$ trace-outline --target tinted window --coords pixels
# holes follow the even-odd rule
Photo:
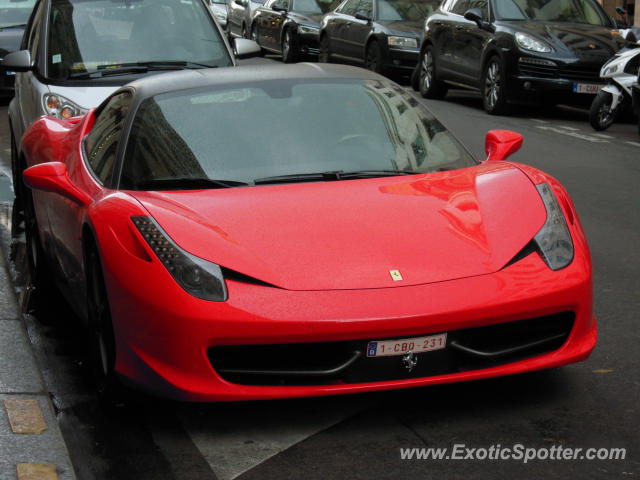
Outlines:
[[[226,86],[162,94],[144,101],[136,115],[126,148],[121,188],[153,189],[154,182],[179,178],[208,178],[251,183],[257,178],[278,175],[337,171],[397,169],[421,172],[467,167],[476,163],[435,118],[405,90],[395,84],[383,81],[342,80],[326,81],[282,80],[239,87]],[[249,141],[244,130],[237,126],[256,121],[262,127],[253,131]]]
[[[7,0],[0,0],[0,28],[6,28],[14,26],[25,26],[31,14],[36,0],[25,0],[21,1]]]
[[[297,11],[308,13],[325,13],[331,10],[331,8],[334,2],[330,0],[294,0],[293,8]]]
[[[470,1],[468,0],[457,0],[451,7],[451,12],[455,14],[462,15],[469,9],[469,5]]]
[[[113,97],[99,114],[91,131],[87,136],[85,145],[88,157],[88,161],[93,171],[103,183],[106,183],[111,177],[115,164],[120,137],[130,104],[131,96],[130,92],[124,92]]]
[[[48,76],[57,79],[73,78],[74,73],[80,74],[106,67],[130,63],[154,61],[185,61],[222,66],[231,66],[231,60],[221,37],[204,5],[198,0],[52,0],[49,21]]]
[[[373,18],[373,0],[360,0],[356,13],[358,13],[358,12],[363,14],[369,18]]]
[[[378,19],[385,21],[422,21],[438,8],[439,1],[435,0],[417,2],[409,0],[378,0]]]
[[[489,17],[488,2],[487,0],[470,0],[469,4],[468,5],[468,9],[477,9],[481,10],[482,14],[482,16],[486,21]]]
[[[348,0],[339,10],[339,12],[344,14],[347,15],[352,15],[353,17],[357,11],[360,0]]]
[[[577,23],[607,26],[611,26],[610,20],[593,0],[496,0],[494,4],[496,17],[503,20],[530,20]]]

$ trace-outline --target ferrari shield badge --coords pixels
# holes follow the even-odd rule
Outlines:
[[[403,278],[399,270],[389,270],[389,272],[394,282],[395,281],[402,281],[403,279]]]

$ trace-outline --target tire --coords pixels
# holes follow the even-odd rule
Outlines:
[[[383,56],[382,51],[379,44],[376,40],[372,40],[367,46],[364,57],[364,62],[365,68],[376,73],[383,75],[385,72],[383,61]]]
[[[282,56],[282,61],[285,63],[295,63],[299,60],[299,55],[296,37],[292,34],[290,29],[285,29],[282,36],[281,48]]]
[[[31,312],[46,311],[49,305],[56,302],[55,288],[52,282],[52,276],[49,269],[40,237],[37,219],[35,212],[33,197],[32,192],[25,187],[23,191],[24,206],[23,210],[24,214],[25,244],[26,268],[28,277],[26,281],[27,286],[28,296],[26,303],[26,311]]]
[[[610,108],[614,97],[609,92],[600,91],[594,99],[591,105],[589,113],[589,120],[593,129],[597,131],[603,131],[609,128],[615,121],[620,111],[620,105],[612,112]]]
[[[325,33],[320,39],[319,44],[319,50],[318,59],[319,63],[330,63],[331,61],[330,46],[330,42],[328,37]]]
[[[115,339],[111,318],[109,303],[99,254],[95,244],[91,243],[87,246],[86,259],[86,279],[87,295],[88,329],[92,373],[96,389],[101,401],[111,404],[119,402],[123,400],[125,392],[115,373],[115,358],[116,354]]]
[[[436,79],[436,68],[435,57],[433,54],[433,47],[429,44],[422,53],[420,57],[420,60],[416,68],[420,72],[417,74],[418,84],[418,90],[423,98],[436,99],[441,99],[445,97],[448,89],[447,85],[443,82]]]
[[[11,160],[12,177],[14,193],[16,200],[20,207],[22,206],[25,188],[22,178],[22,170],[19,161],[17,147],[12,127],[10,127],[10,138]]]
[[[258,42],[258,31],[257,26],[255,23],[251,28],[251,39],[254,41],[260,46]],[[259,55],[260,56],[264,56],[265,52],[262,48],[263,47],[259,47],[261,48]]]
[[[485,111],[491,115],[504,115],[508,113],[509,107],[506,100],[506,92],[502,64],[498,56],[493,56],[488,61],[483,71],[481,88],[483,104]]]

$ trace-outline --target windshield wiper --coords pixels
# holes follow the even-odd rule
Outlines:
[[[231,180],[219,180],[206,178],[188,177],[182,178],[171,178],[155,179],[136,183],[135,188],[139,190],[177,190],[223,188],[231,188],[241,186],[246,186],[249,184],[244,182]]]
[[[261,184],[291,183],[296,182],[319,181],[330,181],[351,179],[364,178],[370,178],[392,176],[419,174],[420,172],[401,170],[365,170],[345,172],[341,170],[336,171],[331,171],[312,173],[307,173],[283,175],[259,178],[253,181],[256,185]]]
[[[194,62],[184,61],[171,61],[153,61],[143,62],[121,63],[105,65],[99,65],[96,70],[81,72],[71,73],[68,78],[101,78],[106,76],[119,75],[123,75],[133,73],[145,73],[149,71],[174,70],[212,68],[216,68],[219,66]]]
[[[0,30],[2,30],[10,28],[22,28],[26,27],[26,24],[24,23],[19,23],[21,24],[17,24],[5,25],[0,27]]]

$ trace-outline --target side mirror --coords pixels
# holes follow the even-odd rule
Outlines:
[[[22,50],[13,52],[5,56],[2,61],[2,68],[6,70],[18,72],[24,72],[32,70],[34,67],[34,63],[28,50]]]
[[[56,193],[61,195],[81,205],[88,205],[90,202],[90,197],[73,184],[68,175],[66,165],[60,162],[48,162],[35,165],[26,169],[23,173],[23,180],[27,187],[34,190]]]
[[[261,48],[255,41],[247,39],[237,38],[234,41],[234,51],[236,58],[247,58],[259,55],[261,52]]]
[[[464,18],[477,24],[479,28],[483,28],[484,22],[483,15],[481,10],[477,8],[473,8],[468,10],[464,13]]]
[[[621,6],[617,6],[615,9],[615,10],[620,16],[624,16],[626,14],[626,10]]]
[[[523,138],[521,134],[507,130],[492,130],[487,133],[485,143],[485,151],[487,155],[486,161],[501,161],[506,159],[521,148],[523,142]]]
[[[368,22],[371,22],[372,20],[368,15],[363,12],[358,12],[354,15],[356,19]]]

